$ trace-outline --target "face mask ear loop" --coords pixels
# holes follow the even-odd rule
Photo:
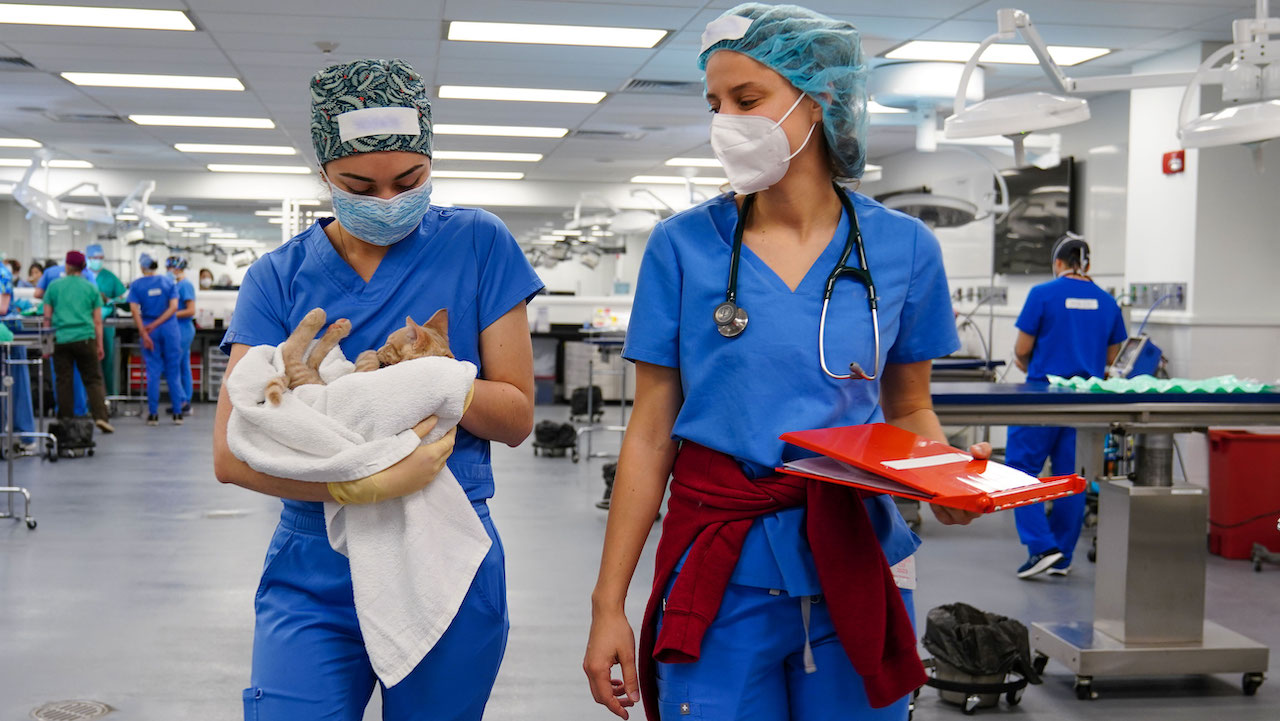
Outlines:
[[[802,145],[794,152],[785,159],[788,162],[804,150],[811,138],[817,125],[815,122],[811,127]]]
[[[810,140],[818,123],[813,123],[802,145],[785,159],[788,162],[804,150]],[[794,112],[806,95],[802,92],[795,102],[781,119],[775,123],[774,128],[780,128],[781,124]]]

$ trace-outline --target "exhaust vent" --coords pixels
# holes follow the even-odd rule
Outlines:
[[[121,116],[109,114],[79,113],[68,113],[64,114],[52,113],[46,113],[45,116],[54,122],[63,123],[119,124],[126,122]]]
[[[30,71],[38,69],[34,65],[22,57],[11,56],[9,57],[0,57],[0,71]]]
[[[627,140],[634,141],[645,137],[646,133],[638,131],[587,130],[584,129],[571,131],[568,137],[575,138],[595,140]]]
[[[699,81],[673,81],[631,78],[619,92],[634,94],[648,94],[694,96],[700,97],[704,95],[704,84]]]

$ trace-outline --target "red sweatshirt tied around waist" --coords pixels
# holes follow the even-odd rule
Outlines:
[[[749,480],[732,457],[686,441],[675,459],[668,511],[657,550],[654,584],[641,629],[639,664],[642,696],[649,721],[659,721],[655,662],[684,663],[698,661],[702,637],[715,618],[754,518],[803,504],[806,508],[806,529],[820,583],[838,636],[857,673],[862,677],[870,704],[875,708],[888,706],[923,684],[927,678],[916,649],[914,631],[860,495],[855,489],[782,474]],[[689,555],[666,600],[661,633],[657,633],[657,618],[666,587],[686,548]]]

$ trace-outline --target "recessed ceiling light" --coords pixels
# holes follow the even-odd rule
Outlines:
[[[78,160],[52,160],[48,163],[50,168],[65,169],[90,169],[94,167],[90,162]],[[29,167],[32,163],[31,159],[11,158],[0,158],[0,167]]]
[[[543,155],[539,153],[493,152],[450,151],[440,150],[433,153],[433,160],[465,160],[488,161],[526,162],[537,162],[543,159]]]
[[[170,223],[175,227],[187,229],[204,228],[208,226],[208,223],[202,222],[180,221]]]
[[[873,114],[903,114],[910,111],[904,109],[885,106],[873,100],[867,101],[867,112]]]
[[[494,100],[503,101],[542,102],[552,102],[586,104],[597,104],[606,97],[607,93],[599,91],[495,87],[444,85],[440,87],[438,97],[445,99]]]
[[[685,185],[686,178],[678,176],[661,176],[639,175],[631,178],[630,182],[640,184],[662,184]],[[728,183],[728,179],[723,177],[694,177],[687,179],[695,185],[703,185],[720,186]]]
[[[561,236],[553,234],[545,234],[539,236],[539,240],[545,242],[559,242],[565,240],[565,238]]]
[[[551,235],[570,237],[577,237],[582,235],[582,231],[580,230],[560,229],[550,231]]]
[[[223,144],[179,143],[174,146],[178,151],[188,153],[231,154],[284,155],[297,155],[296,149],[290,146],[243,145]]]
[[[283,212],[279,210],[257,210],[254,214],[259,217],[283,217]]]
[[[260,247],[264,244],[260,241],[248,239],[240,239],[234,236],[227,238],[217,238],[209,240],[210,244],[228,247],[241,247],[245,248],[252,247]]]
[[[203,228],[196,228],[192,230],[198,234],[210,235],[224,232],[223,229],[214,227],[207,227]]]
[[[204,90],[233,91],[242,91],[246,89],[238,78],[230,77],[164,75],[115,73],[78,72],[64,72],[60,75],[68,81],[80,86],[142,88]]]
[[[150,126],[197,127],[272,129],[276,126],[272,120],[265,118],[186,116],[155,115],[129,115],[129,120],[139,125]]]
[[[212,239],[220,239],[237,238],[238,234],[230,232],[220,231],[218,232],[212,232],[208,233],[208,237]]]
[[[42,144],[32,139],[22,138],[0,138],[0,147],[15,148],[41,148]]]
[[[128,222],[137,221],[141,218],[137,215],[132,213],[120,213],[115,216],[115,220],[123,222]]]
[[[440,124],[432,126],[433,133],[439,135],[456,135],[479,136],[508,137],[553,138],[562,138],[569,132],[567,128],[545,127],[515,126],[471,125],[464,124]]]
[[[447,40],[534,44],[573,45],[628,48],[652,48],[668,34],[667,30],[656,29],[510,23],[450,21]]]
[[[269,218],[266,222],[273,224],[283,224],[284,220],[283,218]]]
[[[471,179],[504,180],[520,180],[524,178],[524,173],[516,172],[465,171],[437,170],[432,170],[431,175],[434,178]]]
[[[184,222],[189,221],[189,216],[177,215],[170,216],[164,216],[165,221],[171,223],[171,224],[180,222]]]
[[[122,8],[23,4],[7,4],[0,4],[0,23],[13,24],[68,26],[153,30],[195,31],[195,27],[183,11]]]
[[[208,164],[207,169],[213,172],[240,173],[291,174],[309,174],[312,170],[306,166],[249,165],[235,164]]]
[[[702,158],[679,157],[673,158],[666,161],[665,165],[675,167],[694,167],[717,168],[721,167],[721,163],[716,158]]]
[[[932,41],[917,40],[908,42],[885,55],[889,59],[922,60],[965,62],[973,55],[979,44],[974,42]],[[1029,46],[1021,44],[995,44],[988,47],[981,57],[979,62],[1034,65],[1039,62]],[[1059,66],[1072,66],[1110,53],[1111,49],[1080,46],[1048,46],[1048,53]]]

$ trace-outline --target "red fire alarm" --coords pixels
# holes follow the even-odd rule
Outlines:
[[[1185,171],[1185,150],[1179,150],[1163,154],[1162,170],[1164,174],[1169,175],[1181,173]]]

